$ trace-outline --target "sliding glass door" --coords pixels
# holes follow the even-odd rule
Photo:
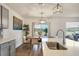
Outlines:
[[[34,23],[33,26],[33,36],[35,36],[39,37],[39,36],[43,37],[47,37],[48,35],[48,24],[46,23],[37,23],[39,24]]]

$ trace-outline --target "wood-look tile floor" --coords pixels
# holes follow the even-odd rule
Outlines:
[[[32,44],[34,45],[26,44],[22,44],[21,46],[16,49],[16,56],[43,56],[42,48],[41,44]]]

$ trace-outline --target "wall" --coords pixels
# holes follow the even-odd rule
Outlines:
[[[65,23],[68,22],[74,22],[79,21],[79,17],[55,17],[51,18],[45,18],[45,20],[49,23],[50,27],[49,31],[50,30],[49,34],[50,33],[49,35],[51,36],[55,36],[58,29],[65,29]],[[32,23],[35,22],[39,22],[39,19],[41,18],[28,18],[25,20],[24,21],[25,24],[29,24],[30,26],[30,32],[31,34],[29,35],[32,35]]]
[[[16,49],[18,47],[23,43],[22,38],[22,30],[13,30],[13,16],[15,16],[20,19],[23,20],[23,18],[18,14],[11,9],[7,6],[4,4],[0,4],[2,5],[9,10],[9,23],[8,21],[9,26],[8,29],[3,29],[3,40],[8,39],[6,40],[10,40],[15,39],[16,41]]]
[[[65,28],[65,23],[68,22],[79,22],[79,17],[53,17],[51,18],[45,18],[45,19],[49,24],[49,36],[56,36],[56,34],[57,30],[62,29],[64,30]],[[32,36],[32,22],[39,22],[39,19],[41,18],[28,18],[25,20],[24,21],[25,24],[29,24],[30,26],[30,36]],[[62,39],[59,39],[61,43],[62,43]]]
[[[50,23],[51,21],[50,26],[50,32],[51,30],[50,35],[55,36],[58,29],[63,29],[64,31],[65,27],[65,23],[68,22],[79,22],[79,17],[53,17],[53,19],[50,19]]]

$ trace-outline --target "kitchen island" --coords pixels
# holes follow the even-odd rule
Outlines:
[[[43,56],[79,56],[79,43],[78,41],[76,45],[76,42],[72,41],[73,40],[66,39],[66,44],[64,45],[62,45],[68,49],[66,50],[55,50],[49,49],[46,43],[47,42],[42,42],[42,43]],[[48,42],[58,42],[57,39],[59,38],[48,38]],[[44,38],[43,39],[44,41]],[[60,44],[61,44],[61,43],[60,42]],[[78,45],[77,46],[77,44],[78,44]]]

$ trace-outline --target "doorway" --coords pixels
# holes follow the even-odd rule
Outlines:
[[[33,23],[33,36],[40,37],[38,36],[43,37],[48,37],[48,23]]]

